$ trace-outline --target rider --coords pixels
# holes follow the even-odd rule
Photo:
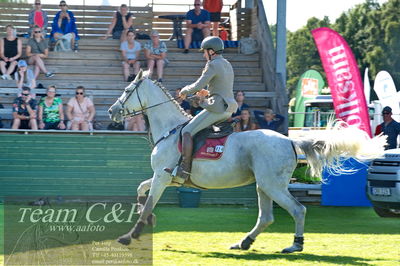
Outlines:
[[[201,99],[201,105],[204,109],[189,122],[182,130],[182,163],[173,169],[169,168],[164,168],[164,170],[174,176],[182,179],[182,183],[189,178],[191,170],[192,155],[193,149],[193,136],[201,130],[217,122],[228,119],[237,110],[238,106],[234,98],[233,90],[234,74],[231,64],[221,55],[224,49],[224,42],[218,37],[206,37],[202,42],[201,47],[203,51],[203,57],[208,61],[201,76],[197,81],[190,85],[185,86],[180,92],[179,97],[185,99],[188,94],[196,93]],[[203,89],[208,85],[207,90]],[[206,98],[203,96],[209,96]]]

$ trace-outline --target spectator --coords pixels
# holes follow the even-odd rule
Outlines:
[[[126,35],[127,35],[127,40],[121,43],[120,48],[122,56],[122,57],[124,61],[122,62],[123,66],[124,79],[129,82],[133,81],[135,78],[140,69],[139,54],[141,50],[141,45],[139,42],[135,41],[135,36],[136,36],[134,31],[128,31]],[[130,76],[130,67],[133,67],[134,74]]]
[[[381,132],[385,135],[387,136],[387,145],[384,149],[393,149],[397,148],[397,140],[398,136],[400,133],[400,123],[399,123],[392,118],[392,110],[389,106],[385,106],[382,111],[383,119],[384,122],[377,126],[377,128],[375,134],[377,135],[381,133]]]
[[[219,36],[219,30],[218,32],[219,25],[221,18],[221,13],[223,5],[223,0],[204,0],[203,5],[204,9],[210,12],[210,20],[212,24],[213,37],[214,36]]]
[[[238,132],[252,130],[256,129],[256,125],[252,120],[250,116],[250,111],[247,109],[243,109],[241,112],[240,119],[238,123],[236,123],[235,127],[235,131]]]
[[[4,80],[12,80],[11,75],[14,73],[18,63],[18,61],[22,54],[22,41],[15,36],[15,31],[13,25],[6,25],[6,32],[7,36],[0,40],[0,55],[1,59],[0,63],[0,67],[2,75],[1,78]]]
[[[191,103],[190,114],[193,116],[195,116],[200,113],[203,109],[200,105],[200,99],[199,97],[195,97],[193,98],[192,99]]]
[[[49,86],[47,89],[47,96],[42,98],[39,104],[38,120],[39,122],[39,129],[46,129],[44,130],[53,129],[65,129],[66,127],[64,123],[64,115],[62,101],[59,97],[55,97],[56,93],[56,86]]]
[[[30,11],[28,20],[29,26],[28,33],[30,37],[32,37],[32,33],[35,26],[37,26],[41,29],[43,37],[47,36],[48,20],[48,13],[42,9],[41,1],[39,0],[35,0],[34,5],[34,9]]]
[[[145,56],[147,60],[147,63],[149,72],[149,76],[151,77],[154,67],[158,68],[157,69],[157,78],[158,82],[162,82],[163,75],[163,71],[164,67],[168,62],[166,58],[167,48],[166,44],[159,39],[159,35],[158,31],[154,30],[151,33],[151,40],[146,43],[144,49]]]
[[[47,58],[49,53],[48,42],[44,39],[38,26],[34,26],[34,37],[30,38],[27,44],[26,54],[29,58],[28,63],[35,66],[34,76],[36,80],[41,70],[44,73],[46,77],[53,77],[54,73],[48,71],[44,63],[43,59]]]
[[[78,44],[77,42],[80,38],[77,31],[76,22],[73,12],[68,10],[68,6],[65,1],[60,1],[59,6],[61,10],[57,12],[53,20],[51,36],[56,42],[60,41],[64,38],[70,40],[70,46],[73,50],[78,51]]]
[[[188,53],[190,45],[192,41],[192,34],[199,35],[197,34],[202,34],[202,38],[208,37],[210,34],[210,14],[207,10],[201,9],[201,0],[195,0],[194,5],[195,8],[187,12],[186,17],[186,27],[187,27],[184,38],[184,53]]]
[[[129,117],[125,119],[125,123],[124,124],[125,130],[132,131],[139,131],[141,132],[146,130],[145,122],[142,114],[141,114],[130,117]]]
[[[249,109],[249,105],[245,104],[244,101],[245,97],[245,93],[242,91],[238,91],[235,98],[237,103],[238,103],[238,108],[236,112],[232,114],[232,119],[240,119],[241,115],[241,111],[245,109]]]
[[[93,104],[89,97],[85,97],[85,88],[82,86],[78,86],[75,91],[76,96],[70,99],[67,105],[67,109],[66,114],[69,121],[68,125],[68,129],[75,130],[80,130],[87,131],[93,129],[92,122],[95,115],[95,109]]]
[[[34,87],[35,89],[36,87],[36,80],[33,72],[28,66],[25,60],[20,60],[17,65],[17,70],[14,75],[14,78],[16,82],[17,87],[19,90],[18,94],[22,92],[22,88],[25,87],[29,87],[31,91],[32,95],[30,96],[35,97]]]
[[[284,117],[278,114],[274,114],[274,113],[271,109],[267,109],[263,112],[255,110],[254,112],[255,118],[256,118],[260,128],[263,129],[268,129],[276,131],[278,131],[278,128],[282,125],[284,121]]]
[[[184,109],[186,113],[191,114],[191,106],[189,102],[185,100],[184,100],[180,97],[179,96],[181,89],[182,88],[178,88],[177,90],[176,88],[175,94],[175,98],[182,108],[183,109]]]
[[[132,30],[133,20],[132,13],[130,13],[127,5],[123,3],[120,7],[119,11],[115,12],[110,25],[105,35],[102,39],[107,39],[110,35],[112,31],[112,38],[114,39],[118,39],[122,42],[126,40],[126,34],[128,30]]]
[[[30,88],[25,86],[22,90],[22,95],[16,98],[13,104],[13,118],[12,129],[30,129],[37,130],[38,128],[36,119],[37,117],[36,110],[37,112],[37,103],[35,99],[31,97],[30,92]]]

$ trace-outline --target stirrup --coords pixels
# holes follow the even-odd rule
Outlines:
[[[172,169],[170,168],[164,168],[163,170],[171,175],[174,179],[174,181],[176,181],[179,183],[183,183],[187,180],[189,179],[191,173],[188,172],[182,169],[182,168],[179,164]]]

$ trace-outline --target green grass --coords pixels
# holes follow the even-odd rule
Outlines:
[[[257,215],[257,208],[229,207],[212,207],[206,206],[195,209],[185,209],[174,207],[161,206],[156,209],[157,219],[157,226],[154,231],[153,241],[154,255],[154,265],[318,265],[400,265],[400,221],[396,219],[384,219],[376,216],[371,208],[333,207],[308,206],[305,233],[305,248],[303,252],[292,254],[281,254],[280,251],[291,244],[293,240],[294,224],[290,216],[283,210],[279,208],[274,208],[275,222],[260,235],[249,251],[228,250],[229,246],[239,241],[254,226]]]

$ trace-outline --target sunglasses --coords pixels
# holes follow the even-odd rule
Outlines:
[[[85,93],[81,92],[76,92],[76,95],[83,95]]]
[[[389,115],[391,113],[384,112],[386,113],[382,113],[382,115]]]
[[[34,33],[41,33],[41,31],[34,31]]]
[[[35,5],[41,5],[41,3],[35,3]]]
[[[29,96],[30,94],[29,93],[27,94],[22,93],[22,96]]]
[[[200,6],[200,4],[194,4],[194,6]]]
[[[62,6],[60,7],[65,6],[66,6],[66,4],[61,4],[58,6]]]

